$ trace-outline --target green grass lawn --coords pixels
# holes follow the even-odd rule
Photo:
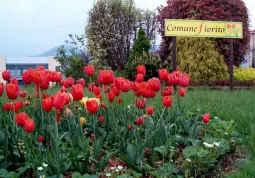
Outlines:
[[[251,152],[249,158],[245,161],[244,165],[240,165],[241,168],[235,173],[228,174],[227,176],[231,178],[251,178],[255,177],[255,149],[254,151],[255,143],[255,89],[247,90],[235,90],[231,92],[228,90],[216,90],[201,88],[197,88],[189,91],[183,100],[185,101],[186,109],[193,110],[200,109],[202,113],[209,112],[212,116],[216,116],[223,120],[234,120],[238,131],[243,134],[246,143]]]

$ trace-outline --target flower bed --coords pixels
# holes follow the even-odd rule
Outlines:
[[[195,176],[204,176],[219,165],[219,161],[224,155],[234,153],[238,145],[242,142],[240,134],[235,129],[234,121],[227,122],[212,116],[208,113],[190,112],[183,102],[189,82],[189,76],[178,71],[169,74],[166,69],[159,69],[159,78],[152,78],[147,81],[142,81],[147,69],[143,66],[138,66],[136,81],[130,81],[121,77],[115,78],[113,72],[109,70],[102,70],[98,72],[98,86],[94,83],[87,83],[82,79],[76,81],[72,78],[62,79],[61,73],[45,70],[40,65],[37,70],[30,69],[23,73],[22,78],[27,85],[34,84],[34,93],[21,90],[15,79],[11,79],[10,73],[6,70],[2,75],[4,80],[10,81],[7,85],[0,84],[1,107],[0,126],[0,161],[3,168],[0,171],[0,175],[6,177],[27,175],[31,177],[59,176],[86,177],[160,177],[182,176],[186,177]],[[91,78],[95,73],[94,66],[86,66],[83,71]],[[56,87],[49,88],[50,81],[56,83]]]

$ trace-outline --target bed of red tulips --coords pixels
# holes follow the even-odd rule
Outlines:
[[[137,69],[137,74],[134,81],[114,76],[114,72],[110,70],[99,70],[97,81],[86,81],[82,79],[76,80],[70,77],[63,80],[61,72],[45,70],[41,65],[36,69],[29,69],[22,74],[23,83],[28,87],[22,87],[18,85],[18,80],[11,77],[10,72],[5,70],[2,74],[2,78],[6,80],[6,84],[0,83],[1,116],[0,137],[0,163],[8,171],[14,164],[20,168],[11,173],[20,176],[33,176],[41,177],[60,176],[71,170],[75,176],[107,177],[160,177],[181,176],[188,177],[194,175],[199,176],[204,174],[217,164],[219,157],[234,150],[240,139],[230,124],[219,119],[211,119],[211,115],[198,112],[187,113],[182,100],[189,85],[189,75],[177,71],[170,73],[165,69],[158,69],[158,78],[153,78],[145,82],[146,68],[141,64]],[[84,72],[88,77],[92,77],[96,71],[92,65],[84,66]],[[109,166],[115,157],[121,160]],[[11,172],[0,172],[8,177]]]

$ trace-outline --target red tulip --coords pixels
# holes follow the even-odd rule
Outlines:
[[[148,106],[147,109],[147,113],[148,115],[152,115],[154,112],[154,108],[152,106]]]
[[[103,103],[101,103],[100,106],[102,109],[106,109],[106,105]]]
[[[137,65],[136,71],[137,69],[137,74],[141,74],[145,76],[146,72],[146,69],[144,65],[139,65],[138,67]]]
[[[49,97],[47,98],[42,100],[42,107],[45,112],[50,112],[52,110],[53,106],[53,101],[51,97]]]
[[[8,112],[9,111],[12,109],[12,104],[8,102],[5,102],[4,106],[3,104],[3,110]]]
[[[125,79],[121,81],[120,84],[120,90],[123,92],[128,92],[130,90],[131,86],[131,82],[129,80]]]
[[[27,94],[27,92],[25,91],[20,91],[20,97],[25,98]]]
[[[15,78],[11,78],[10,81],[10,83],[17,85],[18,85],[18,80]]]
[[[45,70],[44,66],[39,66],[41,65],[37,66],[37,70],[40,71],[44,71]]]
[[[108,98],[109,102],[112,102],[114,100],[115,96],[114,92],[112,91],[108,93]]]
[[[172,104],[172,100],[171,96],[165,96],[162,98],[162,102],[165,107],[170,107]]]
[[[62,77],[62,73],[60,72],[56,72],[55,75],[56,73],[55,78],[55,82],[59,83],[60,81],[61,83]]]
[[[6,89],[7,97],[12,100],[15,100],[19,95],[19,86],[11,83],[10,83],[6,85]]]
[[[83,86],[80,84],[75,84],[77,85],[73,85],[71,89],[71,93],[73,97],[74,100],[77,101],[81,100],[83,98],[84,94]]]
[[[97,113],[98,109],[98,101],[94,100],[88,100],[86,103],[86,107],[88,111],[90,114],[94,114]]]
[[[93,89],[92,89],[94,94],[96,95],[100,95],[101,91],[101,88],[96,86],[94,86]]]
[[[56,122],[60,122],[61,118],[61,114],[59,113],[57,113],[56,118]]]
[[[95,71],[94,66],[90,65],[86,66],[84,68],[84,73],[89,76],[91,76],[89,77],[93,76]]]
[[[133,82],[132,85],[132,90],[136,92],[137,91],[138,91],[140,84],[136,82]]]
[[[137,74],[136,77],[135,81],[139,83],[143,82],[144,78],[144,75],[142,74]]]
[[[91,134],[90,137],[93,141],[95,139],[95,135],[93,134]]]
[[[150,84],[146,82],[144,82],[140,84],[139,87],[139,92],[143,97],[148,98],[153,98],[156,94],[156,92],[152,90]]]
[[[100,70],[98,74],[98,83],[100,84],[109,85],[107,84],[112,84],[114,81],[114,76],[113,71],[109,70]]]
[[[210,119],[210,115],[211,114],[208,113],[204,114],[202,120],[205,124],[209,123]]]
[[[4,84],[0,82],[0,98],[2,96],[4,89]]]
[[[168,96],[172,95],[173,89],[171,86],[167,86],[169,87],[166,87],[166,89],[161,91],[161,96]]]
[[[112,91],[114,92],[115,96],[119,96],[120,92],[120,91],[116,86],[112,86]]]
[[[13,102],[12,108],[14,112],[18,112],[21,108],[22,110],[23,105],[23,101],[21,100],[17,100],[14,104]]]
[[[38,135],[38,140],[39,142],[43,142],[44,141],[44,137],[40,135],[39,137]]]
[[[41,78],[40,89],[43,90],[47,90],[49,87],[50,81],[48,75],[45,73],[41,73]]]
[[[33,132],[35,127],[35,122],[31,119],[27,119],[29,120],[25,120],[24,123],[24,130],[28,133],[32,133]]]
[[[141,109],[145,108],[146,104],[146,99],[135,99],[135,101],[137,108]]]
[[[75,83],[80,84],[84,87],[85,85],[85,80],[83,78],[76,81],[78,82]]]
[[[75,79],[71,77],[69,77],[66,79],[69,86],[70,88],[74,83]]]
[[[96,95],[96,98],[100,99],[101,101],[102,97],[101,93],[98,95]]]
[[[119,104],[122,102],[122,98],[118,98],[117,101]]]
[[[26,71],[22,73],[22,79],[25,84],[30,84],[32,80],[31,74],[27,71]]]
[[[143,117],[140,117],[136,119],[135,124],[137,125],[141,125],[145,122],[144,121]]]
[[[66,80],[62,80],[61,82],[61,86],[65,88],[68,88],[69,86],[68,81]]]
[[[179,95],[182,97],[186,96],[185,95],[185,89],[184,88],[180,88],[179,91]]]
[[[68,90],[63,86],[62,86],[60,91],[62,92],[60,93],[64,93]]]
[[[30,104],[30,102],[28,100],[24,102],[25,106],[29,106]]]
[[[187,74],[182,74],[179,80],[179,85],[182,87],[187,87],[189,84],[190,78],[189,80],[189,75]]]
[[[4,70],[6,71],[2,72],[2,77],[5,81],[9,81],[11,77],[10,72],[11,71]]]
[[[15,115],[15,120],[18,126],[22,126],[20,127],[24,126],[24,122],[29,119],[29,117],[26,113],[22,112]]]
[[[160,80],[167,81],[168,76],[168,72],[167,69],[163,68],[165,69],[160,69],[159,68],[158,73]]]
[[[43,93],[42,95],[42,99],[45,99],[49,97],[50,96],[46,93]]]
[[[68,94],[59,92],[57,93],[52,97],[54,98],[53,101],[53,106],[57,109],[62,110],[64,107],[64,105],[69,103],[70,98]]]
[[[104,116],[102,116],[98,118],[99,123],[100,122],[104,122],[104,118],[105,120]]]
[[[158,92],[160,90],[161,84],[159,79],[157,78],[152,78],[148,80],[148,82],[150,86],[152,91]]]
[[[43,72],[37,71],[33,71],[32,73],[31,71],[32,80],[34,84],[39,85],[40,85],[42,81],[41,77],[41,73]]]
[[[172,73],[168,75],[168,84],[171,85],[175,85],[179,84],[179,81],[181,74],[179,71],[176,71],[172,72]]]

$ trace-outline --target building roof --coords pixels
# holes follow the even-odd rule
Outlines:
[[[47,64],[48,62],[48,57],[7,57],[6,60],[6,64]]]

